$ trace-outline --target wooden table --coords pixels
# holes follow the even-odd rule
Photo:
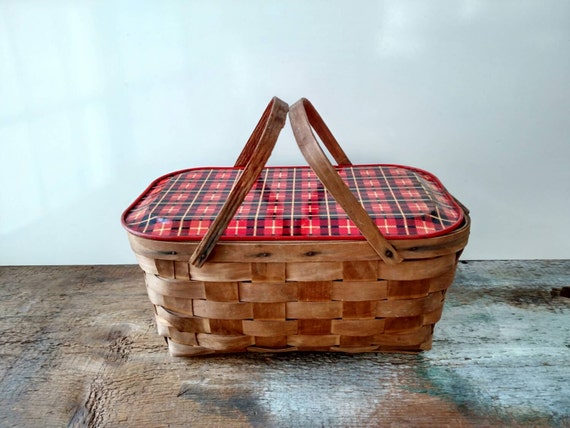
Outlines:
[[[417,355],[381,354],[351,355],[310,353],[269,355],[245,354],[184,359],[169,357],[164,340],[156,334],[152,313],[138,266],[0,267],[0,426],[26,427],[99,426],[165,427],[170,426],[318,427],[413,426],[570,426],[570,298],[564,297],[570,284],[570,260],[562,261],[489,261],[460,263],[455,283],[449,291],[443,316],[436,328],[433,350]]]

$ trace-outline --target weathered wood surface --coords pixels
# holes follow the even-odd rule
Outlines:
[[[495,261],[462,263],[448,295],[442,319],[436,327],[433,350],[417,355],[377,354],[347,355],[338,354],[232,355],[183,359],[170,357],[162,339],[157,334],[139,266],[0,267],[0,427],[120,426],[250,426],[255,427],[340,426],[570,426],[570,298],[560,296],[564,286],[570,286],[570,261],[561,261]]]

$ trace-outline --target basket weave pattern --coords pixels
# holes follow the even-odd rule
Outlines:
[[[219,244],[208,263],[198,269],[187,262],[196,245],[179,243],[175,247],[163,242],[154,242],[131,236],[131,244],[145,273],[148,295],[154,306],[159,334],[167,338],[171,355],[186,356],[225,352],[259,351],[272,352],[297,350],[359,352],[390,351],[418,351],[430,349],[434,326],[441,316],[446,291],[453,281],[457,260],[466,237],[467,227],[463,227],[450,237],[438,238],[449,242],[451,253],[389,265],[373,257],[362,242],[347,244],[318,244],[252,245],[244,249],[240,244]],[[166,245],[174,254],[167,259],[155,258],[165,253]],[[354,253],[354,260],[338,260],[348,251]],[[232,254],[241,260],[250,258],[251,262],[231,261]],[[431,253],[436,255],[444,250],[435,248]],[[265,262],[275,258],[277,262]]]

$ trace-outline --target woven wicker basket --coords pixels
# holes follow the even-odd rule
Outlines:
[[[288,105],[275,97],[265,111],[234,167],[240,173],[205,235],[192,239],[180,235],[171,238],[139,232],[129,220],[145,196],[158,187],[156,180],[123,214],[123,223],[129,233],[129,241],[145,274],[148,295],[154,307],[158,332],[167,339],[172,356],[187,356],[233,352],[339,351],[352,353],[390,351],[412,352],[430,349],[435,324],[441,318],[446,290],[453,281],[457,261],[468,240],[470,221],[467,209],[447,194],[460,214],[460,221],[453,227],[427,237],[413,236],[386,239],[365,209],[324,154],[311,130],[311,125],[339,165],[350,166],[350,162],[312,105],[304,98],[290,108],[289,117],[298,144],[311,168],[327,190],[360,232],[354,239],[224,239],[223,234],[251,190],[256,184],[287,117]]]

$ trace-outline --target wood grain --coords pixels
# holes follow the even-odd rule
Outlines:
[[[351,427],[380,426],[570,426],[570,328],[570,299],[560,296],[562,288],[570,285],[570,260],[552,261],[496,261],[460,263],[454,284],[448,291],[443,315],[437,326],[432,350],[418,355],[310,353],[218,355],[187,359],[169,357],[165,342],[156,334],[154,315],[144,285],[143,274],[138,266],[0,267],[0,427],[38,427],[220,426],[243,427],[301,426]],[[302,327],[308,332],[319,328],[318,320]],[[232,328],[230,320],[217,328]],[[303,336],[298,337],[299,346],[303,346]]]
[[[297,143],[305,159],[324,186],[343,209],[381,259],[388,265],[401,262],[403,258],[394,247],[382,234],[363,206],[351,192],[322,150],[311,129],[316,123],[324,125],[324,127],[317,125],[315,130],[326,133],[320,135],[322,140],[327,141],[332,135],[310,102],[303,98],[290,107],[289,116],[290,123]]]
[[[285,123],[288,109],[288,104],[274,96],[263,114],[261,119],[236,162],[236,166],[245,165],[242,173],[235,184],[216,217],[189,260],[191,264],[198,267],[203,266],[216,243],[221,236],[260,174],[268,160],[278,138],[279,134]],[[261,126],[264,130],[259,133]]]

